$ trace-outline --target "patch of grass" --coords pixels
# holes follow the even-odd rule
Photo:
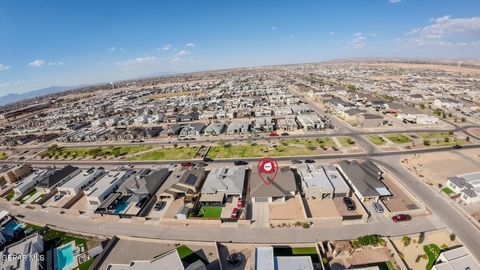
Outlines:
[[[202,206],[200,209],[198,214],[197,217],[208,218],[220,218],[222,209],[221,207],[212,207]]]
[[[336,146],[335,142],[330,138],[328,137],[322,137],[320,138],[300,139],[285,139],[284,141],[288,143],[290,145],[303,145],[307,147],[320,147],[320,148],[324,147],[328,148],[329,147]]]
[[[206,264],[208,264],[208,262],[205,262],[200,256],[195,253],[188,247],[184,245],[177,247],[177,251],[181,260],[188,264],[190,264],[198,260],[200,260],[204,262]]]
[[[412,142],[412,139],[406,135],[404,134],[389,134],[384,136],[393,143],[398,144],[402,144]]]
[[[417,135],[422,138],[424,139],[428,139],[447,138],[452,136],[448,133],[450,132],[424,132],[422,133],[418,133]]]
[[[455,193],[452,189],[448,187],[444,187],[443,189],[442,187],[442,190],[445,194],[450,195],[454,193]]]
[[[12,189],[11,191],[7,193],[4,197],[7,201],[10,201],[15,195],[14,191]]]
[[[7,158],[7,154],[5,152],[1,152],[0,150],[0,160],[6,159]]]
[[[88,270],[93,262],[94,262],[94,258],[90,258],[90,259],[79,265],[78,268],[80,270]]]
[[[367,136],[367,139],[371,142],[376,145],[384,145],[386,144],[386,140],[382,137],[378,135],[371,135]]]
[[[336,137],[339,142],[342,145],[340,146],[346,147],[353,146],[355,143],[351,137],[345,136],[339,136],[341,137]]]
[[[199,149],[196,147],[187,147],[185,148],[166,148],[152,151],[148,152],[129,158],[129,160],[172,160],[191,159]]]
[[[306,255],[311,257],[313,263],[319,263],[320,261],[319,256],[317,253],[316,249],[313,247],[274,247],[274,256],[304,256]]]
[[[30,193],[24,196],[20,201],[22,204],[37,192],[36,188],[35,190],[34,188]]]
[[[439,254],[440,254],[441,250],[436,244],[431,244],[429,245],[425,245],[423,248],[428,257],[428,262],[426,266],[426,270],[430,270],[433,266],[435,262],[438,258]]]
[[[108,146],[106,147],[84,148],[63,148],[53,147],[49,148],[47,152],[43,155],[44,157],[53,158],[57,159],[61,157],[64,158],[85,158],[108,157],[117,157],[129,155],[148,150],[152,148],[152,146]]]

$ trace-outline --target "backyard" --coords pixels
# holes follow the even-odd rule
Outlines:
[[[182,245],[177,248],[177,251],[181,260],[186,263],[189,264],[190,264],[198,260],[200,260],[207,264],[209,264],[208,263],[192,250],[188,247],[184,245]]]
[[[222,210],[222,207],[216,207],[202,206],[200,209],[198,214],[197,217],[202,218],[211,218],[213,219],[218,218],[216,219],[220,218]]]
[[[311,258],[313,263],[317,263],[321,260],[319,260],[319,255],[315,247],[275,247],[274,250],[274,256],[310,256]]]
[[[198,150],[198,147],[181,147],[177,148],[167,148],[155,150],[143,153],[136,156],[130,157],[129,160],[171,160],[192,159],[195,154]]]

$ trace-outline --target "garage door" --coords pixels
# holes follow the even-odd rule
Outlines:
[[[269,198],[267,197],[256,197],[255,200],[255,202],[268,202],[269,200]]]

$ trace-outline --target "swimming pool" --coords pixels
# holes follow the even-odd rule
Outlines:
[[[23,227],[22,225],[18,223],[14,220],[11,220],[11,221],[4,225],[4,229],[3,232],[7,235],[11,237],[13,236],[15,232]]]
[[[115,213],[118,214],[123,214],[127,211],[128,207],[131,204],[128,202],[128,198],[127,200],[121,199],[123,200],[119,201],[115,207]]]
[[[62,247],[56,249],[56,263],[57,269],[61,270],[65,269],[69,269],[69,268],[74,262],[73,250],[72,243],[70,243]]]

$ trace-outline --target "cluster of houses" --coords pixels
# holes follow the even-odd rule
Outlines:
[[[458,198],[462,201],[467,204],[480,201],[480,172],[469,173],[450,177],[448,177],[446,182],[446,186],[452,189],[454,193],[458,194]]]
[[[227,166],[215,167],[208,171],[202,165],[178,166],[174,168],[157,168],[136,170],[121,168],[113,170],[106,170],[102,167],[85,169],[68,165],[62,168],[32,168],[28,165],[20,165],[12,167],[4,167],[0,173],[0,181],[4,195],[9,190],[13,200],[26,201],[32,196],[38,196],[38,200],[30,200],[31,203],[41,204],[51,200],[66,201],[56,207],[71,207],[69,200],[77,201],[82,197],[86,199],[88,209],[100,214],[127,216],[147,216],[155,203],[164,200],[175,200],[183,197],[184,205],[178,209],[180,215],[176,218],[187,218],[186,212],[195,212],[202,206],[224,206],[226,202],[236,201],[240,199],[247,199],[249,203],[268,202],[266,203],[282,202],[299,195],[309,198],[330,199],[356,195],[361,201],[376,200],[392,195],[382,180],[382,171],[370,161],[363,162],[343,160],[335,165],[304,164],[295,168],[285,166],[278,169],[274,185],[265,185],[256,172],[257,167],[239,166]]]

